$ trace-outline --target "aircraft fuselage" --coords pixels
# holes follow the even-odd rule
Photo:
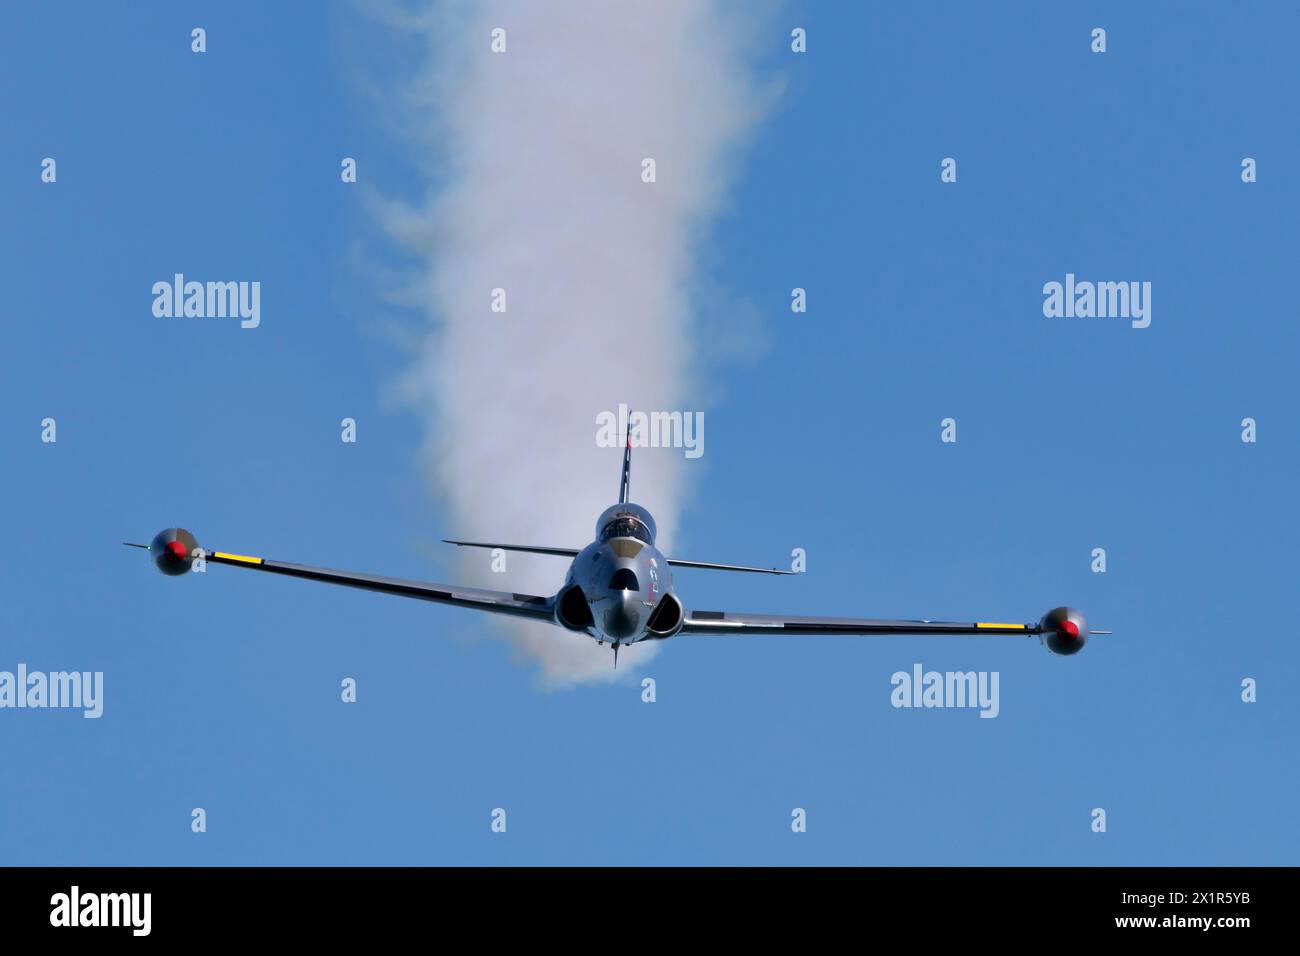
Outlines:
[[[655,546],[656,527],[650,512],[638,505],[627,503],[610,506],[597,522],[596,540],[580,551],[571,564],[557,603],[557,622],[572,630],[582,630],[601,643],[624,644],[670,636],[681,623],[680,604],[673,592],[673,579],[667,559]],[[587,614],[578,607],[579,593]]]

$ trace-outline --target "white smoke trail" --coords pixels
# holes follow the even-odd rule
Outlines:
[[[424,262],[419,289],[433,326],[408,382],[409,397],[427,418],[427,460],[436,488],[450,506],[455,535],[486,540],[578,547],[591,540],[598,512],[616,500],[621,450],[596,447],[596,414],[626,401],[634,410],[695,410],[693,351],[692,319],[693,257],[739,160],[737,148],[762,107],[743,48],[749,33],[723,17],[713,0],[660,0],[647,4],[567,0],[561,3],[490,3],[405,23],[428,37],[428,70],[419,78],[413,121],[438,159],[439,184],[422,207],[386,207],[385,225]],[[538,660],[554,684],[608,677],[611,653],[584,636],[529,622],[502,621],[514,643]],[[643,449],[633,454],[633,499],[655,513],[664,550],[670,549],[689,462],[677,450]],[[465,552],[461,569],[468,583],[535,594],[554,594],[566,569],[563,559],[510,555],[507,575],[489,574],[487,552]],[[505,30],[506,53],[493,53],[489,44],[494,28]],[[505,289],[507,312],[490,311],[492,289]],[[642,182],[642,159],[656,160],[657,182]],[[629,666],[653,651],[645,645],[627,650]]]

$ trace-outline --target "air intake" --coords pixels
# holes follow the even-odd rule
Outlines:
[[[683,623],[684,616],[682,604],[673,593],[663,595],[646,625],[647,632],[651,638],[660,639],[673,636],[679,631]]]
[[[561,593],[556,603],[556,617],[558,622],[567,629],[578,631],[583,631],[594,625],[594,620],[585,595],[579,586],[573,585]]]

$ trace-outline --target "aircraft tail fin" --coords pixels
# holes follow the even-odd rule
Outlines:
[[[630,426],[629,424],[625,448],[625,452],[623,460],[619,500],[619,504],[625,504],[629,502],[630,478],[630,460],[632,444],[631,443]]]

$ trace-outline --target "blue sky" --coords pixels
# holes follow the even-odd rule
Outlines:
[[[118,544],[181,523],[210,546],[335,567],[446,581],[445,516],[418,469],[422,422],[390,384],[409,362],[395,333],[420,321],[388,300],[383,270],[403,267],[358,190],[339,184],[339,157],[359,156],[365,178],[384,195],[417,198],[429,185],[407,138],[369,107],[412,57],[351,7],[60,4],[0,12],[0,78],[11,93],[0,165],[5,547],[0,669],[104,671],[105,713],[0,710],[0,862],[19,864],[724,864],[1296,864],[1297,647],[1290,634],[1296,520],[1295,249],[1294,5],[843,5],[787,3],[770,15],[760,73],[784,84],[701,251],[701,280],[754,324],[762,355],[718,367],[682,536],[695,558],[772,564],[805,547],[809,573],[787,580],[683,571],[676,582],[688,606],[773,612],[1026,621],[1063,602],[1118,632],[1065,659],[1018,639],[676,639],[647,666],[659,699],[642,704],[637,680],[554,693],[470,612],[215,568],[205,579],[166,579]],[[150,286],[177,271],[262,281],[262,328],[154,319]],[[1067,274],[1153,283],[1153,324],[1043,317],[1041,287]],[[1001,715],[890,707],[891,673],[925,668],[1000,672]],[[807,28],[809,53],[788,53],[788,31]],[[211,51],[191,54],[188,31],[202,23]],[[338,442],[341,417],[359,421],[357,445]],[[789,313],[791,287],[808,288],[808,313]],[[958,159],[958,183],[938,182],[942,157]],[[342,677],[358,679],[359,703],[339,702]],[[39,182],[42,157],[58,159],[58,183]],[[1088,51],[1093,26],[1108,29],[1108,52]],[[939,421],[957,419],[958,443],[939,442]],[[1107,574],[1089,572],[1092,548],[1107,548]],[[508,833],[489,832],[492,808],[508,810]],[[206,808],[208,833],[190,832],[191,807]],[[58,419],[58,444],[40,443],[44,417]],[[791,808],[807,809],[808,833],[790,832]],[[1258,159],[1259,182],[1240,182],[1244,156]],[[1240,702],[1242,678],[1258,680],[1258,703]],[[1091,808],[1107,809],[1107,833],[1090,832]],[[1245,416],[1258,420],[1258,443],[1239,440]]]

